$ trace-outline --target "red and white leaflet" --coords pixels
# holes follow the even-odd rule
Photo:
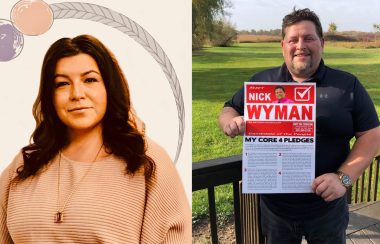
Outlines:
[[[245,82],[244,115],[246,126],[243,144],[242,171],[243,193],[310,193],[312,181],[315,177],[315,154],[316,90],[315,83],[299,83]]]

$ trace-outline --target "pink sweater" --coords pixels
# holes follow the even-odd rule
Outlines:
[[[92,164],[94,164],[91,169],[72,196],[65,209],[63,223],[54,223],[54,215],[57,209],[58,156],[36,176],[17,184],[10,184],[10,180],[14,178],[17,167],[23,163],[21,154],[17,155],[15,159],[1,175],[0,180],[0,243],[130,243],[191,243],[191,211],[175,167],[165,151],[158,145],[148,139],[148,154],[156,162],[156,169],[154,178],[151,184],[146,184],[142,171],[133,176],[125,174],[125,163],[113,156],[92,163],[82,162],[75,162],[63,156],[61,160],[60,206],[63,205],[76,182],[80,180]]]

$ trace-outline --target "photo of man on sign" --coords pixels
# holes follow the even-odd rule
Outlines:
[[[275,91],[276,100],[273,101],[273,103],[294,103],[294,101],[288,98],[286,98],[285,88],[282,86],[276,86],[274,91]]]

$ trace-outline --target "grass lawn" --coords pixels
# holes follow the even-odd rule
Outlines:
[[[229,99],[253,74],[268,68],[279,66],[283,61],[280,43],[247,43],[231,47],[217,48],[206,48],[200,51],[193,52],[192,115],[192,161],[197,162],[203,160],[240,154],[242,149],[242,137],[232,139],[224,135],[218,127],[217,119],[225,101]],[[380,49],[367,49],[340,47],[326,43],[324,54],[325,63],[329,66],[349,72],[357,76],[369,93],[376,106],[378,114],[380,114]],[[216,196],[218,217],[230,215],[233,211],[232,186],[224,185],[216,188]],[[195,221],[208,215],[207,195],[206,191],[193,192],[192,206],[193,210],[193,220]]]

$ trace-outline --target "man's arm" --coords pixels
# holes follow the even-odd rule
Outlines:
[[[233,138],[238,135],[244,135],[245,127],[245,123],[243,118],[234,108],[230,107],[224,107],[221,112],[219,116],[219,125],[220,127],[226,135],[231,137]]]
[[[380,147],[380,128],[376,127],[367,131],[355,133],[356,140],[351,151],[346,160],[341,166],[338,170],[350,176],[352,182],[356,181],[366,168],[369,166]],[[326,201],[332,201],[344,195],[346,191],[340,180],[338,175],[333,173],[328,173],[320,176],[315,179],[312,185],[312,189],[316,194],[321,196]]]

